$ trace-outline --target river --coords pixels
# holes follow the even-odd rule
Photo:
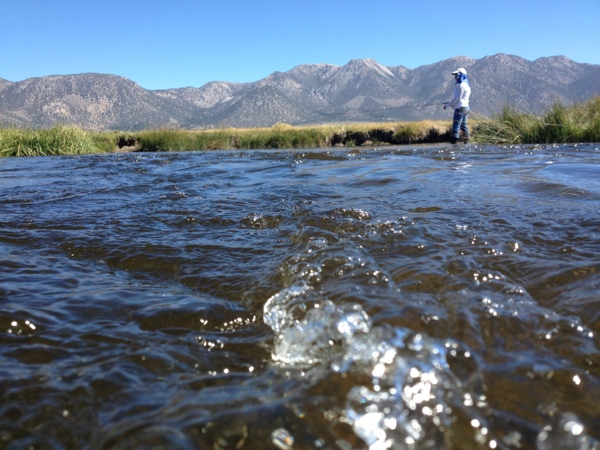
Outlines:
[[[342,149],[144,153],[0,159],[0,449],[600,449],[600,147],[596,144],[540,146],[414,146]]]

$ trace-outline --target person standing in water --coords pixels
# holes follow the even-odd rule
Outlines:
[[[464,142],[467,143],[469,139],[469,130],[467,118],[469,111],[469,99],[471,92],[470,84],[468,79],[466,70],[462,67],[451,73],[453,74],[456,82],[454,93],[454,97],[443,105],[444,110],[448,107],[453,108],[454,112],[452,128],[452,136],[451,143],[456,144],[460,139],[462,130]]]

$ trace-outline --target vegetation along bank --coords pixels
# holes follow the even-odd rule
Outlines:
[[[242,129],[230,128],[196,131],[166,128],[146,130],[135,132],[93,132],[70,126],[61,126],[48,129],[29,129],[9,127],[0,127],[0,157],[106,153],[121,151],[176,151],[199,150],[317,148],[441,143],[450,141],[450,121],[421,121],[413,122],[329,125],[295,127],[287,124],[277,124],[270,128],[254,128]],[[497,144],[535,144],[593,142],[600,142],[600,95],[587,102],[567,107],[559,104],[554,105],[548,112],[540,116],[520,112],[507,106],[494,118],[471,121],[471,142]]]

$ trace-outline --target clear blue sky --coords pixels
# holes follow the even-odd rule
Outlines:
[[[343,65],[352,59],[372,58],[384,65],[414,68],[459,55],[478,58],[499,53],[514,54],[530,60],[545,56],[563,55],[582,63],[600,64],[600,0],[418,0],[414,1],[386,0],[255,0],[2,0],[0,7],[0,77],[14,82],[33,77],[97,72],[124,76],[149,89],[201,86],[210,81],[255,82],[275,71],[287,71],[300,64],[325,63]]]

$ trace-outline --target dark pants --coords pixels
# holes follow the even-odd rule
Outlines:
[[[469,111],[469,107],[464,107],[455,109],[453,119],[452,132],[452,136],[453,141],[459,140],[461,131],[463,132],[463,136],[465,140],[469,140],[469,131],[467,118]]]

